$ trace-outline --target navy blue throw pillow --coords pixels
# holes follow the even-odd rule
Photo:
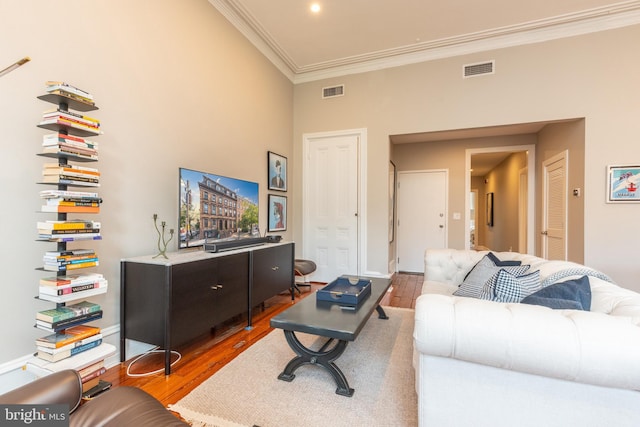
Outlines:
[[[572,309],[590,311],[591,301],[591,291],[588,276],[584,276],[580,278],[553,284],[542,289],[524,298],[521,303],[545,306],[554,309]]]
[[[506,261],[502,261],[498,259],[496,255],[491,252],[490,251],[487,255],[488,259],[489,258],[493,261],[496,266],[519,266],[521,265],[521,261],[516,260]]]

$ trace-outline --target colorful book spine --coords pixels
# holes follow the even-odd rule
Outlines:
[[[41,351],[38,351],[37,356],[42,359],[52,362],[54,362],[68,358],[80,353],[87,351],[98,346],[102,343],[102,339],[100,339],[74,348],[65,352],[53,354]]]
[[[86,315],[100,311],[100,305],[87,301],[83,301],[78,303],[74,304],[41,311],[36,314],[36,319],[54,324],[67,320]]]
[[[83,325],[67,328],[64,332],[45,336],[37,339],[36,344],[42,346],[56,348],[87,338],[100,332],[100,328]]]
[[[94,221],[87,221],[79,220],[77,221],[72,220],[68,221],[41,221],[37,222],[37,228],[40,229],[60,230],[71,229],[93,229],[100,228],[100,222]]]
[[[36,320],[36,327],[50,332],[57,332],[64,329],[75,326],[94,321],[102,318],[103,312],[102,310],[99,311],[79,316],[69,319],[58,322],[52,323],[47,322],[39,320]]]

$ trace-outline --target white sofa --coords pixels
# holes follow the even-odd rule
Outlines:
[[[453,295],[467,274],[487,252],[445,249],[425,251],[425,277],[421,295],[416,302],[414,335],[416,382],[419,404],[419,426],[447,427],[554,426],[569,427],[640,426],[640,294],[610,283],[603,274],[574,263],[544,260],[533,256],[510,252],[493,253],[501,260],[519,260],[531,266],[530,271],[539,270],[542,282],[569,280],[587,272],[591,289],[591,311],[561,310],[520,303],[505,303]]]

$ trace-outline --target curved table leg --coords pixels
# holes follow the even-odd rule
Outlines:
[[[348,342],[340,339],[335,346],[328,350],[325,350],[334,339],[329,339],[321,349],[317,351],[312,350],[304,346],[298,339],[293,331],[284,330],[285,337],[292,350],[298,355],[289,362],[282,373],[278,377],[278,379],[291,382],[295,377],[294,373],[297,368],[305,364],[313,364],[321,366],[327,370],[333,377],[337,385],[336,394],[350,397],[354,394],[354,389],[350,388],[346,378],[343,373],[334,362],[345,350]]]

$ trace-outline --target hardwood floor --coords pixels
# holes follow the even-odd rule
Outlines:
[[[246,317],[234,319],[219,327],[209,336],[178,349],[182,356],[181,360],[173,366],[171,375],[167,376],[162,372],[148,376],[132,376],[126,373],[130,360],[111,368],[104,374],[103,379],[112,383],[112,387],[125,386],[134,386],[144,390],[158,399],[164,406],[175,403],[253,344],[273,330],[269,325],[270,318],[284,310],[291,305],[290,295],[280,295],[266,301],[263,310],[257,309],[251,330],[245,330]],[[416,298],[420,295],[423,279],[422,275],[401,273],[394,275],[391,290],[382,301],[382,305],[395,307],[414,308]],[[160,370],[164,365],[164,353],[158,353],[149,355],[134,364],[129,370],[133,375]],[[296,301],[310,295],[325,284],[313,283],[311,289],[302,287],[302,295],[296,294]]]

